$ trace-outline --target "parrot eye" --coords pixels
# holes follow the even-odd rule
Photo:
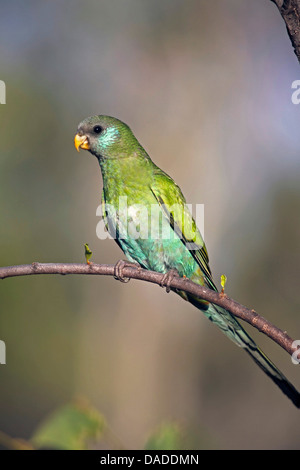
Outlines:
[[[102,132],[103,128],[101,126],[97,125],[93,128],[93,130],[96,134],[100,134]]]

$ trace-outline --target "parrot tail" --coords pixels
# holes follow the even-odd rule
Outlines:
[[[203,312],[208,319],[214,323],[236,344],[244,349],[252,358],[256,363],[273,381],[294,404],[298,408],[300,408],[300,394],[296,389],[273,363],[262,351],[256,344],[233,315],[223,308],[212,304],[204,304],[203,300],[193,297],[189,297],[188,300],[190,302]]]

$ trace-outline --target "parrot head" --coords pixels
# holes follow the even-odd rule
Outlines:
[[[121,121],[113,117],[101,115],[85,118],[79,125],[74,140],[75,146],[77,150],[83,149],[88,150],[99,159],[112,158],[120,158],[132,155],[140,146],[129,127]]]

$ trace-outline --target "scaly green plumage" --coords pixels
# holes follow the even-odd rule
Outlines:
[[[217,290],[211,275],[207,251],[201,235],[187,207],[183,194],[172,178],[155,165],[126,124],[114,118],[106,116],[93,116],[82,121],[78,128],[77,139],[86,143],[81,147],[87,149],[96,156],[100,164],[103,180],[102,202],[105,209],[105,219],[107,228],[131,262],[137,262],[144,268],[166,274],[170,270],[176,270],[181,277],[185,276],[200,285]],[[220,307],[181,291],[176,292],[197,307],[233,341],[245,350],[264,371],[299,408],[300,406],[300,396],[296,389],[256,345],[237,320],[231,313]]]

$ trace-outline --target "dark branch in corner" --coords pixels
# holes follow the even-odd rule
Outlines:
[[[187,279],[175,276],[169,281],[169,286],[175,289],[182,290],[215,304],[225,308],[237,317],[245,321],[266,335],[288,352],[291,356],[298,348],[293,346],[293,340],[289,335],[272,324],[253,310],[249,309],[242,305],[231,299],[225,294],[219,293],[204,287],[198,285]],[[58,274],[65,275],[69,274],[98,275],[102,275],[115,276],[115,266],[111,265],[102,264],[56,263],[33,263],[28,265],[0,267],[0,279],[4,279],[9,277],[44,274]],[[150,271],[137,267],[125,266],[122,270],[122,275],[127,278],[147,281],[156,284],[161,285],[164,275],[156,272]]]
[[[277,6],[282,17],[285,22],[288,34],[293,46],[294,51],[300,63],[300,0],[270,0]]]

